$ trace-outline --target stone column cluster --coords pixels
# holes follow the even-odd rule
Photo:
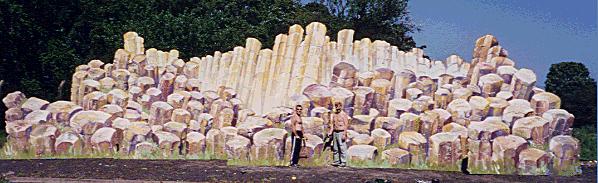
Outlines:
[[[535,87],[536,77],[535,72],[524,68],[518,69],[494,36],[486,35],[476,40],[471,63],[454,54],[442,61],[426,59],[422,49],[401,50],[384,41],[365,38],[354,40],[355,31],[346,29],[338,32],[336,42],[326,35],[327,27],[315,21],[304,28],[299,25],[291,26],[287,34],[277,35],[273,47],[268,49],[255,38],[248,38],[244,47],[239,46],[227,51],[201,57],[192,57],[187,61],[180,59],[178,50],[162,51],[152,48],[146,50],[141,37],[132,31],[124,35],[124,48],[116,50],[112,64],[93,59],[87,64],[78,66],[72,77],[71,101],[50,102],[18,92],[9,93],[3,100],[8,109],[6,113],[9,152],[14,155],[31,150],[40,155],[92,153],[114,153],[139,156],[150,153],[194,155],[206,154],[233,159],[253,160],[268,159],[286,160],[290,151],[289,118],[295,105],[303,105],[303,122],[307,145],[303,153],[310,161],[320,156],[331,110],[335,102],[341,102],[343,110],[350,116],[349,145],[348,154],[351,161],[372,161],[380,159],[398,167],[451,170],[459,170],[462,160],[467,157],[469,171],[473,173],[526,174],[576,174],[579,158],[579,141],[571,136],[574,116],[560,108],[560,97]]]

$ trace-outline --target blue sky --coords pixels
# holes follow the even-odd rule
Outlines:
[[[575,61],[584,63],[589,69],[593,78],[598,78],[598,50],[597,11],[598,5],[596,0],[584,0],[568,1],[546,0],[539,1],[525,0],[502,0],[498,1],[478,0],[410,0],[409,5],[412,20],[423,30],[413,34],[415,40],[418,45],[426,45],[425,53],[433,59],[438,60],[443,60],[451,54],[456,54],[468,60],[471,60],[474,41],[479,37],[489,33],[496,36],[501,46],[508,50],[510,58],[514,60],[517,68],[529,68],[535,71],[538,77],[537,85],[543,87],[547,72],[551,64],[566,61]]]

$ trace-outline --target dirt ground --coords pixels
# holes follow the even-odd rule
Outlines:
[[[440,182],[565,182],[569,183],[576,182],[596,182],[596,167],[583,167],[583,174],[579,176],[566,177],[552,176],[487,175],[467,175],[457,172],[449,172],[427,171],[397,169],[347,168],[323,167],[301,167],[297,168],[281,167],[255,167],[227,166],[224,160],[134,160],[112,159],[60,159],[48,160],[0,160],[0,175],[6,180],[12,181],[17,177],[40,178],[98,179],[160,181],[186,181],[209,182],[346,182],[373,182],[387,180],[394,182],[406,182],[429,181],[436,179]]]

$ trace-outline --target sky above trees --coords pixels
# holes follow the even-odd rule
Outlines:
[[[535,71],[538,77],[537,85],[543,87],[551,64],[566,61],[582,62],[588,67],[593,78],[598,78],[598,59],[597,0],[581,0],[572,2],[553,0],[540,1],[520,0],[491,1],[487,0],[476,1],[466,0],[437,1],[433,0],[409,1],[409,12],[414,22],[421,27],[422,31],[413,34],[417,45],[426,45],[425,53],[433,59],[442,60],[452,54],[457,54],[467,59],[471,59],[475,39],[486,34],[492,34],[496,36],[502,46],[509,50],[509,56],[515,61],[518,68],[529,68]]]

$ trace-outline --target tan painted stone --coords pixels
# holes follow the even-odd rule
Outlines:
[[[198,132],[191,132],[189,133],[188,133],[185,139],[186,139],[186,153],[192,155],[194,155],[203,154],[205,149],[206,141],[206,137],[202,134]]]
[[[268,119],[274,123],[282,123],[290,119],[290,118],[293,113],[293,109],[285,107],[277,107],[266,113],[262,116]]]
[[[22,111],[23,109],[24,114],[27,114],[33,111],[38,110],[42,110],[46,109],[49,104],[49,102],[45,100],[34,97],[29,97],[21,106]]]
[[[187,135],[188,131],[188,125],[187,127],[186,123],[176,122],[170,121],[172,122],[165,123],[162,130],[166,132],[169,132],[174,134],[182,140],[180,141],[184,141],[187,139],[185,139]]]
[[[328,108],[332,107],[332,100],[333,94],[326,86],[318,84],[313,84],[308,86],[303,90],[303,94],[307,96],[313,103],[316,107],[323,107]]]
[[[13,108],[21,106],[21,104],[27,100],[26,95],[19,91],[15,91],[6,95],[2,100],[2,101],[7,108]]]
[[[404,123],[405,125],[404,131],[419,131],[421,120],[420,121],[420,116],[409,112],[402,114],[399,119],[400,123]]]
[[[49,154],[55,154],[55,147],[56,137],[60,136],[60,132],[54,125],[48,124],[43,124],[34,127],[29,136],[29,142],[33,151],[36,155]]]
[[[451,113],[452,119],[455,122],[461,125],[465,126],[469,125],[470,121],[469,118],[471,117],[472,113],[472,108],[470,104],[470,103],[463,99],[459,98],[454,100],[448,105],[447,110]]]
[[[385,130],[380,128],[375,128],[377,129],[372,130],[371,134],[372,134],[373,141],[373,145],[377,147],[381,147],[383,148],[387,146],[391,145],[391,134]]]
[[[266,128],[273,123],[269,120],[264,118],[252,116],[250,116],[244,121],[237,124],[237,127],[239,131],[238,134],[250,138],[256,133]],[[305,126],[305,122],[304,120],[304,124]]]
[[[525,69],[521,69],[514,74],[509,91],[513,93],[514,98],[518,99],[522,99],[529,100],[531,96],[532,90],[536,82],[536,76],[534,72],[528,69],[523,68]]]
[[[550,134],[549,125],[549,121],[541,117],[537,116],[530,117],[526,117],[516,120],[513,126],[512,131],[513,135],[519,136],[531,141],[536,144],[545,144],[549,139]]]
[[[348,149],[347,153],[350,160],[374,160],[378,154],[378,151],[376,147],[369,145],[353,145],[348,148]]]
[[[165,102],[160,101],[152,103],[149,113],[149,123],[152,125],[161,125],[171,120],[172,113],[173,111],[173,107],[169,104]]]
[[[571,128],[573,124],[574,120],[574,116],[568,112],[562,109],[551,109],[543,113],[542,117],[549,121],[550,125],[550,133],[552,136],[561,135],[570,135],[572,134],[572,130]]]
[[[356,134],[351,135],[350,140],[351,138],[351,145],[373,145],[374,139],[374,138],[367,134],[364,134],[356,132]]]
[[[519,154],[518,173],[521,175],[544,175],[549,174],[548,169],[551,159],[548,153],[539,149],[533,148],[529,148],[524,150]]]
[[[428,142],[424,136],[419,133],[412,131],[405,131],[407,132],[403,132],[399,135],[399,139],[398,144],[400,148],[409,151],[409,152],[411,156],[411,165],[420,165],[420,164],[425,162],[426,152],[425,146],[426,147]]]
[[[116,152],[116,144],[121,141],[122,137],[118,136],[115,129],[110,127],[103,127],[94,132],[94,133],[91,137],[91,144],[94,151],[95,152],[109,153],[113,153]]]
[[[395,166],[400,165],[398,166],[404,165],[402,166],[409,165],[410,161],[410,156],[408,151],[398,148],[391,148],[393,149],[389,149],[382,152],[381,159],[384,160],[388,161],[391,165]]]
[[[471,115],[469,119],[472,121],[480,121],[484,119],[485,119],[489,109],[489,101],[482,97],[478,96],[473,96],[469,98],[469,103],[472,109],[471,111]]]
[[[78,135],[72,132],[61,133],[56,139],[55,144],[55,149],[57,154],[60,154],[65,155],[63,154],[74,155],[81,154],[83,150],[83,142],[82,138]]]
[[[550,152],[554,155],[553,162],[553,169],[558,174],[569,172],[575,172],[575,167],[579,161],[579,151],[580,149],[579,142],[576,138],[569,136],[559,135],[554,137],[550,140],[549,147]]]
[[[432,164],[432,166],[437,166],[441,167],[445,166],[452,167],[456,168],[456,164],[461,158],[461,141],[458,133],[450,132],[444,132],[438,133],[433,135],[429,137],[430,145],[428,152],[428,162]]]
[[[6,111],[5,112],[5,120],[7,123],[12,122],[18,120],[22,120],[24,117],[22,110],[19,108],[10,108]]]
[[[495,138],[492,144],[492,160],[495,165],[495,170],[500,173],[511,174],[516,173],[515,171],[517,166],[519,162],[519,156],[521,152],[529,146],[526,140],[518,136],[512,135],[502,136]]]
[[[30,113],[25,116],[24,120],[29,123],[33,125],[43,124],[50,123],[55,123],[52,118],[52,114],[49,111],[45,110],[37,110]]]
[[[490,97],[486,99],[489,103],[488,108],[489,106],[487,113],[487,117],[499,117],[503,115],[503,112],[508,105],[509,105],[507,101],[503,98],[497,97]]]
[[[258,132],[253,135],[253,144],[251,148],[251,159],[264,159],[275,158],[279,160],[284,159],[284,154],[285,146],[287,135],[287,131],[283,129],[273,128],[268,128]]]
[[[161,151],[164,156],[169,156],[173,154],[174,153],[179,153],[179,147],[181,140],[179,137],[174,134],[169,132],[159,131],[154,131],[156,132],[152,132],[152,137],[153,141],[157,144]]]
[[[250,145],[250,141],[248,138],[239,135],[234,137],[230,140],[226,142],[225,146],[226,152],[228,156],[230,159],[249,160]]]
[[[374,98],[374,92],[375,92],[372,88],[368,87],[359,87],[361,86],[354,88],[353,93],[355,94],[354,105],[354,110],[353,115],[367,115],[371,106],[373,106]]]
[[[530,102],[531,106],[530,107],[534,110],[536,114],[541,115],[545,112],[551,109],[559,109],[561,104],[561,102],[560,98],[556,95],[552,93],[548,92],[541,92],[543,93],[534,94],[531,99]]]

